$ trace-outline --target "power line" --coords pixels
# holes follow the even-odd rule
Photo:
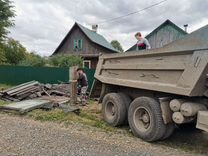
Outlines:
[[[149,9],[161,4],[162,3],[166,2],[167,1],[169,0],[162,0],[162,1],[155,3],[151,5],[140,10],[139,10],[129,13],[128,14],[113,18],[98,22],[98,24],[101,24],[114,21],[118,20],[122,18],[124,18],[131,15],[136,14]]]

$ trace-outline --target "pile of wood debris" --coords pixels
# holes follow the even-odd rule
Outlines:
[[[41,84],[37,81],[29,81],[31,82],[24,83],[19,85],[0,92],[0,99],[6,101],[12,101],[16,102],[29,99],[32,99],[44,96],[59,96],[70,97],[69,89],[69,85],[71,84]]]
[[[6,90],[0,91],[0,100],[11,102],[9,105],[3,106],[0,107],[0,110],[13,110],[18,111],[21,113],[25,113],[34,109],[41,108],[47,109],[51,109],[55,107],[58,107],[64,110],[64,112],[79,112],[79,108],[75,106],[71,106],[68,104],[70,101],[70,91],[69,93],[70,88],[70,84],[42,84],[37,81],[29,81],[31,82],[24,83]]]

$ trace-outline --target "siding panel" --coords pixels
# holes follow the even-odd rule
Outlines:
[[[152,48],[159,48],[171,42],[177,40],[175,39],[179,39],[185,35],[183,34],[182,34],[178,31],[171,25],[167,25],[165,26],[161,29],[156,32],[148,38],[146,39],[148,39],[150,43]]]

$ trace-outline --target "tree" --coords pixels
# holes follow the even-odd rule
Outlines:
[[[52,56],[49,61],[49,62],[52,66],[61,67],[65,67],[78,66],[82,66],[82,64],[83,60],[78,56],[70,55],[54,55],[56,56]]]
[[[5,43],[4,48],[4,52],[6,60],[8,64],[16,65],[23,60],[26,59],[27,53],[26,48],[22,46],[19,42],[13,39],[7,39],[9,40]]]
[[[9,0],[0,0],[0,43],[2,43],[2,42],[5,38],[8,33],[8,32],[7,28],[13,26],[14,24],[14,22],[12,18],[16,16],[15,15],[13,8],[12,2]]]
[[[4,49],[3,45],[0,44],[0,64],[5,64],[6,63],[5,52],[4,54]]]
[[[112,46],[120,52],[124,52],[124,51],[120,43],[116,40],[112,40],[111,43]]]
[[[47,59],[43,57],[39,56],[41,55],[36,54],[36,52],[31,52],[33,53],[27,53],[25,60],[23,60],[17,65],[26,66],[31,66],[42,67],[46,65],[47,63]]]

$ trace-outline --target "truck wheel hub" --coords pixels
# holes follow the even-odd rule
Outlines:
[[[149,129],[150,125],[150,116],[148,110],[143,107],[140,107],[136,109],[134,113],[134,122],[136,127],[141,131],[147,131]]]

